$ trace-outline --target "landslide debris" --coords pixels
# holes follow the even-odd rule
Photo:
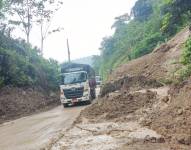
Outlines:
[[[148,126],[164,136],[169,143],[178,144],[182,145],[183,146],[188,146],[191,150],[191,79],[188,80],[183,82],[178,85],[174,86],[173,85],[169,91],[169,94],[171,98],[168,105],[169,106],[162,110],[155,110],[155,112],[148,115],[147,117],[151,119],[151,124]],[[179,147],[174,147],[174,149],[182,149]]]
[[[146,93],[137,92],[133,93],[119,93],[116,95],[108,95],[100,99],[89,107],[82,111],[80,117],[79,116],[78,121],[79,123],[81,118],[86,118],[90,121],[94,122],[114,120],[118,120],[121,118],[123,118],[119,121],[123,121],[124,118],[128,115],[145,106],[151,105],[156,99],[156,92],[153,92],[148,90]]]
[[[170,84],[170,91],[169,89],[164,93],[168,94],[161,94],[157,88],[165,84],[165,83],[161,81],[166,81],[173,78],[173,73],[182,66],[179,62],[183,45],[190,35],[188,28],[186,28],[179,33],[168,42],[155,49],[152,53],[139,58],[117,68],[110,76],[106,84],[101,88],[101,98],[89,107],[82,111],[80,116],[75,123],[80,123],[89,122],[93,123],[106,122],[115,122],[119,123],[123,122],[136,121],[142,125],[155,131],[164,137],[164,142],[159,145],[158,149],[162,148],[162,145],[168,145],[170,150],[191,150],[191,78],[177,85]],[[150,146],[153,150],[152,142],[148,140],[145,144],[141,143],[139,147],[139,142],[125,145],[122,149],[143,149]]]
[[[59,104],[59,98],[57,94],[52,92],[50,93],[48,93],[40,88],[21,88],[6,86],[8,87],[1,88],[0,93],[0,123],[1,123],[7,120],[13,119],[24,116],[53,107]]]
[[[190,34],[188,27],[179,33],[168,42],[155,49],[152,53],[139,58],[117,68],[110,76],[106,84],[101,88],[101,97],[90,106],[83,110],[71,129],[65,133],[59,145],[63,146],[63,149],[67,149],[71,146],[75,146],[79,149],[89,146],[87,149],[95,149],[96,146],[102,146],[101,149],[107,148],[105,149],[138,150],[187,150],[191,150],[191,78],[177,85],[171,85],[162,87],[161,81],[171,78],[172,73],[181,66],[179,62],[181,54],[182,44],[186,41]],[[133,137],[129,142],[129,135],[137,135],[142,136],[140,128],[148,129],[145,133],[146,136],[141,140]],[[162,137],[158,139],[154,136],[150,136],[148,132],[149,129],[153,132],[155,132]],[[135,130],[131,130],[137,126],[136,125],[140,126]],[[126,128],[133,123],[132,128]],[[119,144],[122,144],[121,148],[119,148]],[[121,130],[126,126],[125,130]],[[106,146],[112,146],[112,148],[108,147]]]
[[[126,76],[118,80],[104,84],[105,85],[101,88],[100,95],[102,97],[108,94],[109,93],[114,92],[120,90],[128,92],[131,91],[135,91],[143,89],[147,89],[159,87],[163,86],[164,85],[154,79],[150,79],[144,76]]]
[[[149,79],[162,80],[168,80],[172,78],[172,73],[182,66],[179,62],[179,61],[182,51],[181,52],[183,45],[190,35],[190,32],[188,28],[185,28],[169,41],[167,43],[163,44],[159,47],[156,48],[152,53],[131,61],[126,64],[122,65],[115,70],[110,76],[108,82],[113,81],[115,81],[122,77],[127,76],[144,76]]]

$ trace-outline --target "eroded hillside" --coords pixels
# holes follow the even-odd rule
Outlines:
[[[86,149],[90,150],[99,149],[106,150],[110,149],[115,150],[124,150],[128,149],[133,150],[154,150],[191,150],[191,103],[190,99],[191,95],[190,91],[191,87],[191,80],[190,78],[183,82],[176,84],[169,84],[165,85],[163,81],[171,77],[174,70],[182,66],[179,61],[183,45],[190,35],[189,30],[186,28],[176,35],[173,39],[157,48],[152,53],[132,61],[127,64],[123,65],[113,72],[108,81],[102,89],[101,97],[90,106],[82,111],[81,114],[70,129],[62,134],[56,141],[49,145],[48,149]]]

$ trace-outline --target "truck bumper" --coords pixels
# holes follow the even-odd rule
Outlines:
[[[61,103],[64,104],[69,104],[81,102],[88,101],[90,100],[88,95],[88,97],[82,96],[84,97],[73,99],[67,99],[61,98]]]

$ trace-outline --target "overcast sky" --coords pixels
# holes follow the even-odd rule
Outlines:
[[[100,53],[99,48],[103,37],[113,34],[112,33],[111,27],[114,21],[114,18],[130,11],[134,4],[136,0],[62,0],[63,4],[62,8],[56,15],[52,24],[52,27],[58,27],[56,26],[64,27],[64,30],[62,32],[53,34],[48,37],[45,42],[44,51],[44,55],[47,59],[50,57],[62,62],[67,60],[67,55],[66,38],[68,38],[70,46],[71,54],[71,59],[75,59],[92,55],[96,55]],[[40,40],[37,34],[38,34],[37,30],[31,36],[31,41],[33,45],[38,45],[40,48]]]

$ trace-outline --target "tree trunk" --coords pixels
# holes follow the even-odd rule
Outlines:
[[[29,40],[29,33],[27,33],[27,43],[28,45],[30,41]]]
[[[44,38],[41,38],[41,55],[43,55],[44,43]]]
[[[43,30],[43,23],[41,21],[41,55],[43,55],[44,41],[45,37],[44,39]]]
[[[30,14],[31,16],[30,11],[30,7],[29,9],[30,5],[29,7],[29,1],[27,0],[28,9],[27,10],[27,20],[28,18],[27,23],[27,44],[29,44],[30,40],[29,42],[30,29]]]

